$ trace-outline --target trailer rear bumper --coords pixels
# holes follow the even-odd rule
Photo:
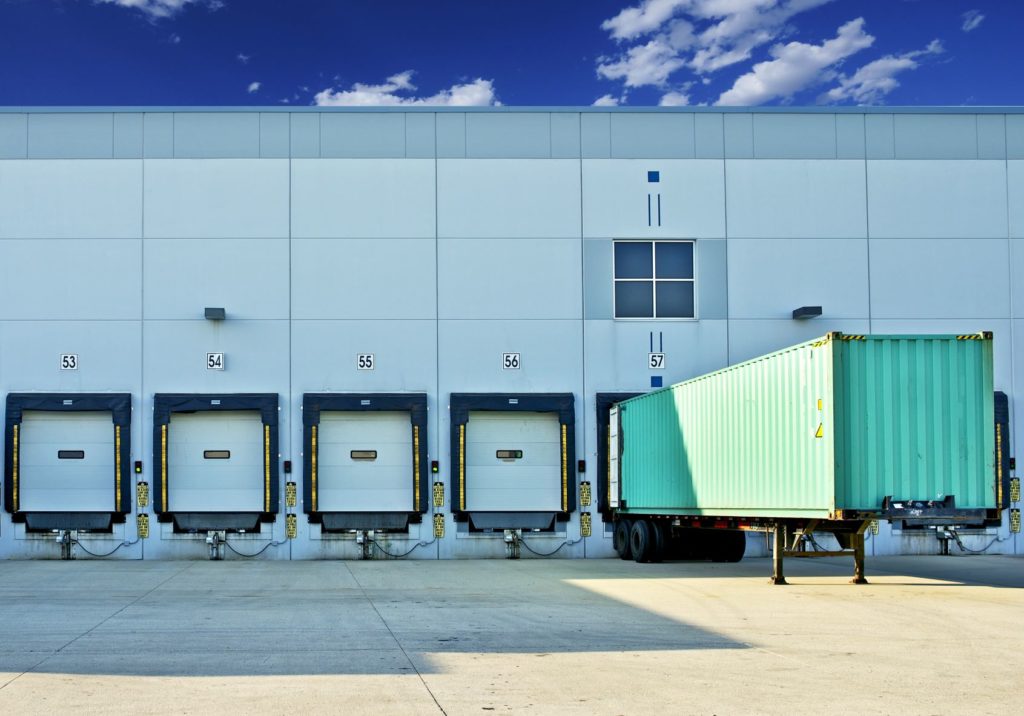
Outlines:
[[[895,500],[890,496],[886,496],[883,500],[881,511],[881,517],[890,521],[905,520],[913,520],[919,522],[949,523],[954,522],[978,522],[987,518],[989,510],[985,508],[957,508],[955,496],[950,495],[942,500]]]

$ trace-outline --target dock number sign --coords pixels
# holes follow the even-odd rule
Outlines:
[[[648,368],[654,370],[666,368],[665,353],[660,352],[656,353],[653,352],[648,354]]]
[[[224,353],[207,353],[206,366],[207,370],[215,370],[222,371],[224,370],[225,362]]]
[[[521,354],[517,352],[515,353],[502,353],[502,370],[519,370],[521,367]]]
[[[374,354],[370,353],[364,354],[357,354],[357,362],[356,366],[358,370],[374,370],[375,366],[374,358]]]
[[[60,370],[78,370],[78,354],[60,354]]]

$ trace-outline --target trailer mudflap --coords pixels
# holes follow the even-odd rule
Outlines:
[[[955,496],[951,495],[941,500],[895,500],[890,496],[886,496],[882,501],[881,515],[889,521],[904,520],[910,520],[936,522],[971,522],[985,519],[987,510],[983,508],[965,509],[957,509]]]

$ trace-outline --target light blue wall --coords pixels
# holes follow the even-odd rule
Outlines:
[[[229,159],[151,160],[145,163],[145,238],[273,238],[289,236],[289,164],[287,160]]]
[[[399,238],[338,239],[294,239],[291,246],[291,263],[292,317],[296,319],[356,319],[390,321],[400,319],[432,319],[436,317],[437,296],[435,259],[438,248],[433,240]]]
[[[586,159],[582,166],[584,235],[589,238],[725,238],[725,189],[722,160],[614,160]],[[648,182],[648,171],[659,171],[659,183]],[[658,223],[658,197],[661,201],[660,227]]]
[[[335,159],[317,160],[295,159],[291,167],[291,226],[294,237],[341,238],[345,237],[434,238],[436,230],[435,201],[435,167],[433,159]]]
[[[129,160],[15,160],[0,162],[0,238],[80,238],[85,239],[138,238],[142,236],[142,162]]]
[[[580,201],[580,172],[579,161],[564,159],[538,160],[510,159],[484,159],[476,160],[438,159],[437,164],[437,233],[440,237],[463,238],[544,238],[579,237],[581,232]]]
[[[1005,238],[1007,234],[1006,164],[1002,161],[968,160],[957,161],[937,160],[871,161],[867,162],[869,215],[869,230],[871,238]]]
[[[437,244],[438,258],[438,314],[441,319],[559,319],[578,320],[582,317],[581,246],[579,239],[551,238],[520,238],[516,239],[439,239]]]
[[[232,321],[240,319],[287,319],[289,298],[288,276],[289,248],[287,239],[149,239],[145,240],[143,270],[145,318],[157,320],[194,320],[204,318],[204,307],[222,307]]]
[[[736,319],[791,319],[792,311],[801,306],[820,305],[827,316],[835,318],[862,318],[868,316],[868,245],[864,239],[831,239],[824,241],[802,238],[760,239],[737,239],[729,239],[728,278],[730,289],[729,317]],[[818,331],[815,321],[810,323]]]
[[[133,456],[149,464],[153,392],[277,392],[281,397],[281,458],[301,469],[301,397],[307,391],[423,391],[429,395],[429,450],[447,484],[450,471],[448,397],[451,392],[568,392],[576,395],[577,459],[595,460],[594,393],[649,390],[653,376],[668,384],[834,330],[850,333],[996,332],[996,388],[1010,392],[1024,372],[1024,115],[1017,111],[787,110],[778,111],[545,109],[320,111],[135,109],[0,111],[0,390],[130,391],[136,396]],[[612,242],[622,238],[695,240],[697,319],[670,321],[613,320]],[[327,541],[300,517],[300,537],[291,546],[296,557],[352,557],[344,540]],[[170,534],[147,541],[147,556],[202,556],[202,545]],[[491,554],[477,539],[458,538],[449,519],[449,536],[419,556]],[[0,556],[21,555],[9,515],[0,515]],[[803,304],[824,307],[818,319],[795,322],[790,312]],[[206,352],[225,352],[226,371],[205,370]],[[62,352],[79,353],[80,371],[57,370]],[[588,539],[587,556],[608,556],[610,540]],[[520,371],[501,370],[502,352],[522,353]],[[663,371],[646,367],[652,346],[668,356]],[[375,353],[375,371],[356,370],[356,353]],[[225,307],[228,321],[203,321],[205,306]],[[409,539],[429,538],[429,520],[410,530]],[[578,536],[577,515],[558,534]],[[283,517],[261,538],[283,534]],[[1024,402],[1014,393],[1011,412],[1021,416]],[[1013,444],[1024,438],[1024,427],[1014,420]]]
[[[866,219],[864,162],[851,160],[788,160],[727,160],[726,165],[728,237],[771,238],[849,238],[866,236]]]
[[[139,320],[141,316],[140,296],[142,284],[141,261],[142,245],[140,240],[108,239],[83,240],[75,239],[2,239],[0,243],[0,318],[38,321],[55,320]]]

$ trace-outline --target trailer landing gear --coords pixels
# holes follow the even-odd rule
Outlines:
[[[842,557],[849,556],[854,557],[854,574],[850,584],[867,584],[864,567],[865,559],[865,544],[864,533],[870,525],[870,521],[824,526],[817,520],[812,520],[801,526],[794,526],[784,521],[775,523],[773,527],[773,551],[772,560],[773,572],[770,580],[770,584],[781,585],[787,584],[784,573],[784,557],[800,558]],[[841,547],[838,551],[834,550],[808,549],[809,546],[817,547],[812,537],[814,532],[819,527],[832,532]],[[788,537],[793,526],[791,539]]]

